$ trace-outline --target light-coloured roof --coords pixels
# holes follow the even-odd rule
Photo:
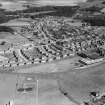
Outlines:
[[[104,7],[101,11],[101,12],[105,13],[105,9]]]
[[[9,59],[5,57],[0,55],[0,61],[3,61]]]

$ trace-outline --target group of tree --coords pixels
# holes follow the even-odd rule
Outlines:
[[[86,22],[93,26],[105,26],[105,15],[98,15],[96,16],[85,16],[80,19],[84,22]]]
[[[93,6],[85,8],[80,8],[81,12],[82,11],[93,13],[96,12],[101,12],[99,11],[103,8],[96,6],[93,5]]]

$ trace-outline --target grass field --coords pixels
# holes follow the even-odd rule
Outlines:
[[[0,90],[0,104],[3,105],[7,105],[5,104],[9,102],[9,100],[14,100],[15,104],[16,105],[35,105],[36,101],[36,89],[34,90],[32,94],[28,94],[30,93],[26,94],[24,92],[23,96],[21,93],[21,95],[17,94],[16,89],[16,76],[5,75],[1,75],[0,78],[1,76],[0,85],[1,83]],[[55,80],[49,79],[51,80],[45,79],[43,80],[39,80],[39,84],[38,87],[39,91],[38,91],[39,93],[37,98],[38,100],[38,105],[53,105],[51,104],[58,105],[72,105],[70,104],[74,105],[71,101],[67,100],[69,99],[67,98],[62,94],[60,92],[58,89],[57,81]]]
[[[84,101],[89,99],[89,92],[94,91],[100,91],[100,93],[105,93],[105,63],[104,63],[102,64],[101,64],[95,67],[85,69],[82,71],[80,70],[76,72],[72,73],[68,72],[62,75],[61,76],[58,83],[59,83],[59,85],[62,89],[64,91],[68,93],[69,95],[70,96],[71,96],[79,102],[82,102],[84,99]]]
[[[63,91],[67,92],[70,99],[71,100],[72,100],[71,97],[78,102],[82,103],[84,100],[88,100],[89,98],[89,92],[98,90],[102,93],[105,92],[105,65],[104,63],[95,67],[89,68],[83,70],[79,70],[72,72],[71,73],[71,68],[70,70],[68,65],[67,69],[69,69],[69,71],[63,73],[59,73],[51,74],[50,73],[44,74],[40,73],[42,74],[35,75],[35,80],[39,79],[38,86],[38,100],[39,104],[37,105],[53,105],[51,104],[58,105],[74,105],[69,99],[62,94],[61,93],[59,89],[60,87]],[[0,74],[0,101],[1,105],[5,105],[11,98],[12,100],[14,96],[17,97],[15,101],[16,101],[16,103],[25,103],[21,105],[27,105],[25,104],[27,103],[32,102],[31,105],[36,102],[36,87],[35,90],[31,95],[26,95],[18,96],[16,93],[16,85],[17,77],[16,75],[4,74]],[[32,100],[34,101],[29,101]],[[67,65],[67,62],[66,63]],[[66,70],[66,67],[65,68]],[[36,82],[35,83],[36,85]],[[28,101],[25,101],[26,100]],[[20,105],[22,104],[19,104]]]

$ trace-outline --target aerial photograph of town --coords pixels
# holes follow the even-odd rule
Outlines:
[[[105,105],[105,0],[0,0],[0,105]]]

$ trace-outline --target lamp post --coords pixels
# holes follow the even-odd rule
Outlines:
[[[38,105],[38,87],[39,83],[38,85],[39,80],[36,80],[37,84],[36,82],[36,104],[34,105]]]

